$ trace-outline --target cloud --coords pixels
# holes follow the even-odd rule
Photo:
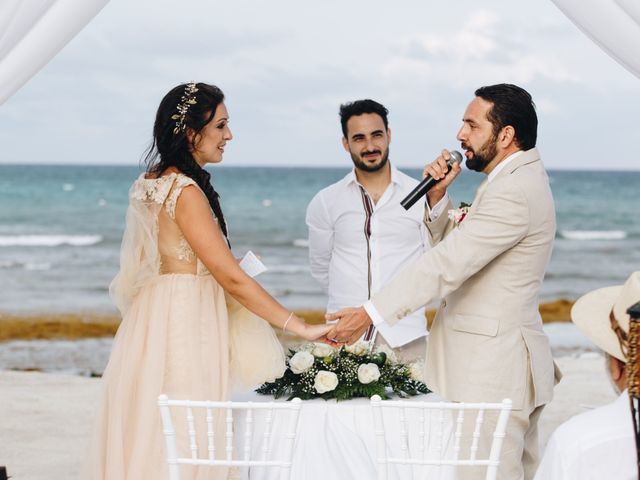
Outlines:
[[[453,59],[457,61],[472,61],[485,60],[498,49],[495,36],[496,28],[501,21],[495,13],[480,10],[473,13],[464,25],[459,30],[436,33],[426,33],[418,34],[405,40],[408,52],[417,57],[432,61],[449,61]]]
[[[162,96],[174,85],[193,79],[216,83],[224,89],[236,138],[224,158],[234,164],[344,165],[337,111],[340,103],[359,98],[375,98],[389,107],[394,136],[394,157],[419,167],[441,147],[454,146],[461,115],[478,85],[504,82],[518,83],[531,91],[538,106],[545,145],[562,163],[571,161],[570,145],[585,143],[595,155],[608,150],[612,141],[624,145],[623,133],[630,139],[640,100],[640,82],[612,60],[571,24],[550,2],[522,4],[504,0],[477,1],[459,0],[455,5],[409,0],[392,3],[377,0],[329,1],[315,6],[290,0],[267,3],[244,0],[223,4],[202,0],[186,0],[179,5],[167,0],[141,0],[132,3],[112,2],[55,59],[0,110],[0,141],[3,145],[0,162],[19,157],[32,162],[136,162],[149,137],[155,111]]]
[[[501,17],[495,12],[478,10],[471,13],[466,22],[457,30],[442,28],[438,31],[433,31],[407,35],[398,42],[398,54],[390,58],[381,69],[381,73],[387,78],[419,78],[422,84],[441,85],[450,85],[459,89],[472,88],[478,84],[505,81],[522,84],[529,84],[539,80],[572,84],[584,83],[583,79],[570,71],[563,60],[553,54],[552,50],[539,49],[540,43],[525,42],[520,37],[521,25],[512,23]]]
[[[556,102],[550,98],[546,97],[538,97],[535,101],[536,107],[536,111],[540,114],[550,114],[548,115],[554,114],[560,112],[560,108]]]

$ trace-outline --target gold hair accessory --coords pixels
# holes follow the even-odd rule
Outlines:
[[[197,103],[195,95],[198,89],[194,81],[186,84],[184,95],[183,93],[180,103],[176,106],[177,113],[171,116],[172,119],[176,121],[175,127],[173,131],[174,134],[178,134],[180,131],[184,131],[187,123],[185,122],[186,116],[191,105],[195,105]]]

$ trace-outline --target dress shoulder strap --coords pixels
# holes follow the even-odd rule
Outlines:
[[[175,211],[178,199],[183,189],[187,186],[193,185],[199,188],[194,180],[187,176],[183,174],[177,174],[171,188],[164,205],[166,211],[170,217],[170,218],[175,219]]]

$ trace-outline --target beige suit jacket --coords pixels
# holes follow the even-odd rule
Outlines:
[[[552,399],[552,390],[560,375],[553,361],[548,338],[543,330],[538,308],[538,294],[551,253],[556,229],[554,204],[547,175],[536,148],[523,153],[512,161],[489,182],[485,181],[480,187],[465,219],[457,227],[443,214],[434,222],[426,222],[434,247],[372,298],[373,305],[387,322],[393,324],[417,308],[437,299],[442,301],[431,330],[426,357],[426,383],[433,391],[450,401],[500,401],[504,398],[512,399],[515,408],[523,408],[526,382],[533,378],[535,406],[546,404]]]

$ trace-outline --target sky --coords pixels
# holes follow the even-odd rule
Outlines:
[[[169,0],[113,0],[48,64],[0,108],[0,163],[137,165],[149,143],[155,112],[162,97],[175,85],[192,80],[216,84],[225,92],[234,138],[225,151],[225,166],[349,166],[351,161],[342,148],[338,112],[339,104],[362,98],[373,98],[388,107],[392,140],[389,158],[399,167],[421,167],[434,159],[442,148],[460,148],[455,136],[465,109],[477,87],[502,82],[518,84],[532,93],[539,115],[538,147],[548,169],[640,169],[637,146],[640,135],[640,80],[619,65],[571,23],[550,0],[530,2],[503,0],[437,2],[430,0],[326,0],[314,3],[297,0],[255,1]]]

